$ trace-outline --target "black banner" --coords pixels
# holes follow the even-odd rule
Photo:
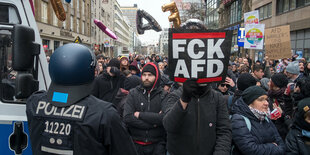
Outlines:
[[[230,56],[231,46],[232,31],[203,30],[193,29],[169,29],[169,63],[168,67],[170,75],[171,80],[178,82],[185,82],[187,79],[192,78],[198,79],[196,83],[204,83],[225,81]]]

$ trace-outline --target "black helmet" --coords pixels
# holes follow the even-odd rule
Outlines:
[[[58,106],[67,106],[72,104],[87,96],[91,93],[92,82],[95,76],[96,58],[94,54],[85,46],[79,44],[71,43],[60,47],[55,50],[50,59],[49,68],[49,72],[52,82],[49,88],[48,93],[48,99],[53,105]]]

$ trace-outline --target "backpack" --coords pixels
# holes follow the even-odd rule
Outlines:
[[[249,131],[250,133],[251,131],[251,124],[250,120],[246,117],[242,115],[241,115],[245,121],[247,127]],[[235,146],[232,142],[231,150],[230,154],[233,155],[234,150],[235,148]],[[232,116],[232,115],[229,116],[231,120]]]

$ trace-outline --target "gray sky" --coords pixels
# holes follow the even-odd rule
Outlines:
[[[169,26],[168,16],[170,15],[170,12],[162,12],[161,7],[163,5],[170,2],[170,0],[117,0],[121,6],[132,6],[135,4],[137,4],[139,9],[142,9],[149,13],[160,25],[162,29],[164,28],[168,28]],[[157,32],[153,30],[146,30],[143,35],[139,35],[139,37],[142,42],[143,43],[150,44],[154,44],[158,42],[159,38],[159,36],[161,32]]]

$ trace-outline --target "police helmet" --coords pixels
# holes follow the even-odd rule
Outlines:
[[[70,43],[60,47],[55,50],[50,59],[49,68],[49,73],[52,81],[50,86],[48,92],[47,96],[50,103],[56,106],[67,106],[75,103],[83,98],[87,96],[91,93],[92,85],[95,76],[96,58],[94,54],[87,47],[83,45],[74,43]]]

